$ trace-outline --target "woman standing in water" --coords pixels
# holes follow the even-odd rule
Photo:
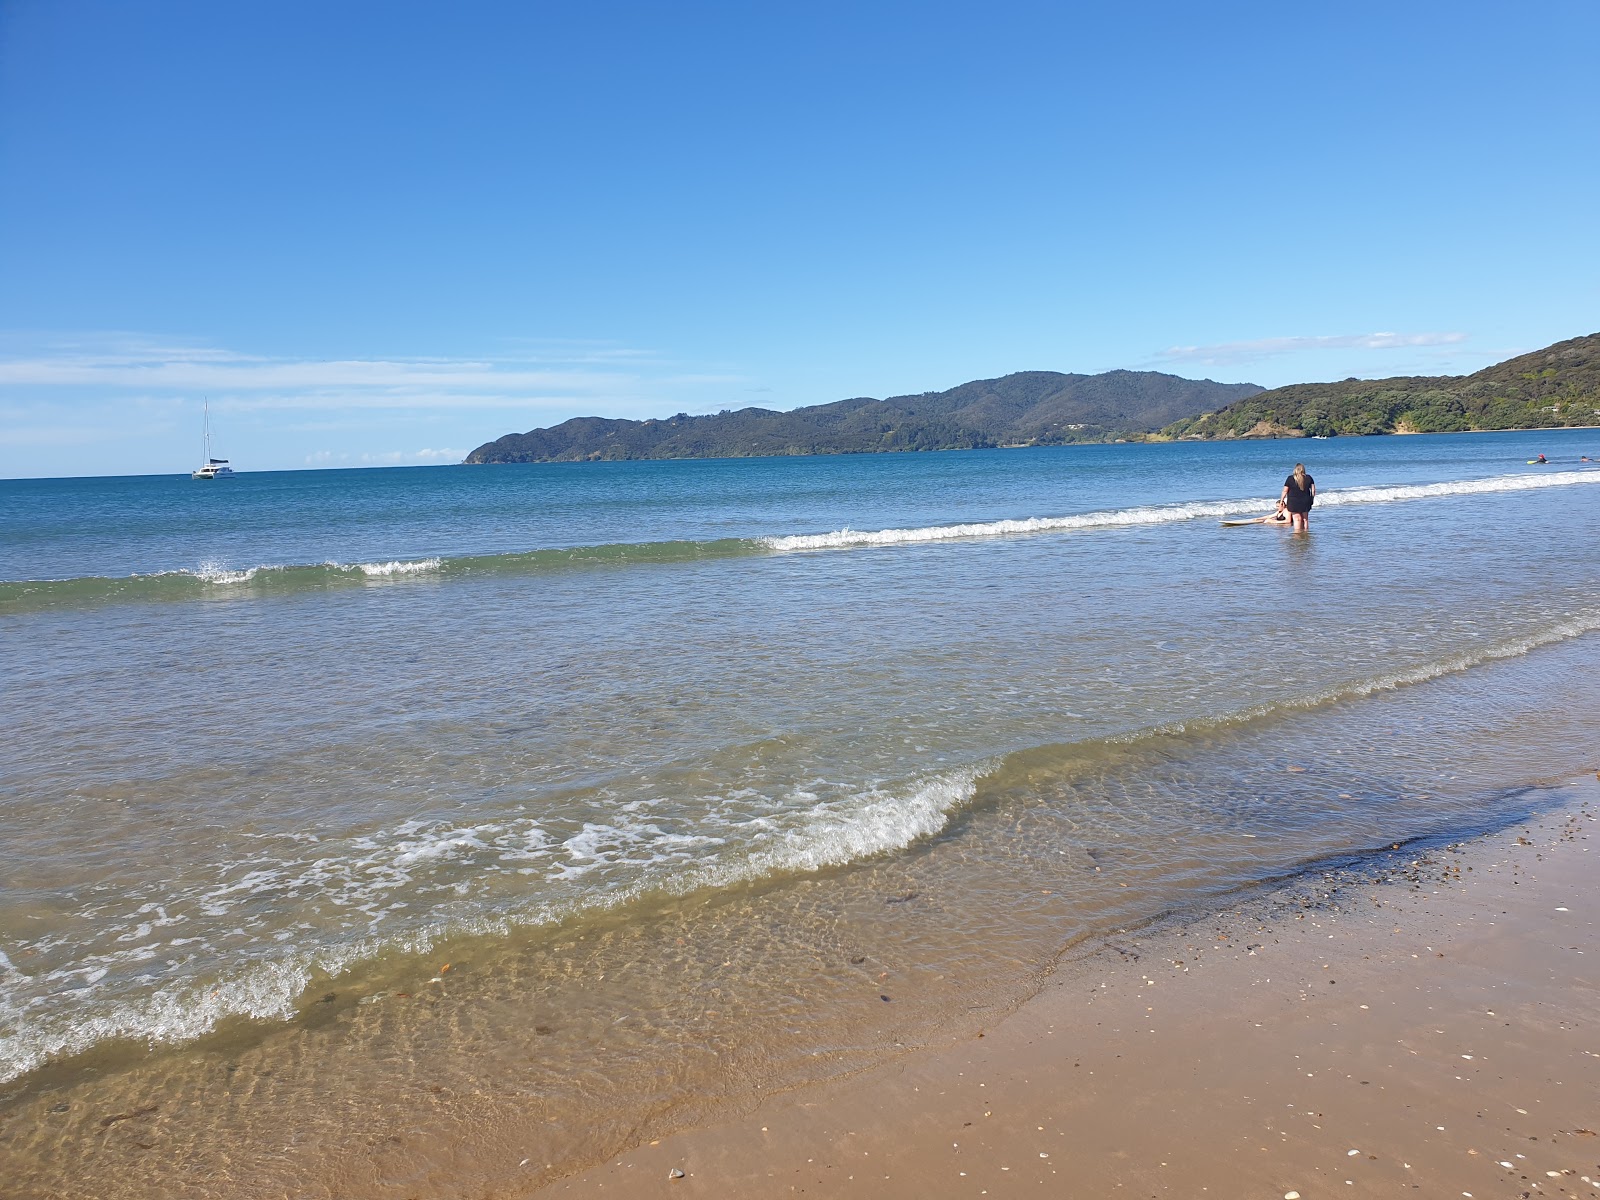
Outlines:
[[[1297,532],[1308,532],[1308,514],[1314,502],[1316,492],[1315,481],[1306,471],[1303,463],[1296,463],[1292,474],[1287,477],[1279,501],[1285,505],[1289,514],[1292,529]]]

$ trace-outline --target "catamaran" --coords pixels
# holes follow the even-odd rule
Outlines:
[[[201,467],[192,472],[192,479],[211,480],[232,476],[234,472],[226,459],[213,458],[211,454],[211,434],[209,422],[209,404],[207,399],[204,406],[203,433],[205,462]]]

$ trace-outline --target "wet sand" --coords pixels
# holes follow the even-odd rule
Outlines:
[[[664,1138],[537,1191],[540,1197],[980,1197],[984,1196],[1455,1197],[1600,1196],[1600,782],[1590,779],[1551,789],[1534,820],[1468,842],[1394,852],[1383,863],[1319,874],[1209,917],[1127,934],[1063,963],[1036,997],[978,1036],[839,1081],[768,1098],[746,1115]]]

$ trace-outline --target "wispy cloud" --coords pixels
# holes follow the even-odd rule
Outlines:
[[[208,397],[215,411],[239,413],[308,410],[324,414],[381,410],[400,412],[515,409],[573,414],[583,410],[610,413],[656,402],[663,392],[747,386],[750,380],[733,371],[689,369],[650,351],[592,343],[522,342],[493,357],[391,357],[315,359],[267,356],[124,333],[57,335],[44,338],[0,337],[0,394],[45,406],[75,395],[143,405]]]
[[[1175,346],[1159,352],[1157,358],[1162,361],[1216,365],[1235,365],[1283,355],[1316,351],[1408,349],[1456,345],[1467,341],[1467,335],[1461,332],[1421,333],[1379,332],[1364,334],[1277,337],[1205,345]]]
[[[443,449],[425,448],[417,451],[398,451],[378,453],[355,453],[326,450],[321,450],[305,456],[305,465],[313,467],[342,466],[361,466],[426,465],[456,463],[461,461],[469,451],[462,449]]]
[[[0,455],[0,474],[70,469],[68,464],[30,462],[26,446],[77,447],[126,443],[131,460],[135,440],[148,447],[177,446],[196,427],[203,397],[233,444],[249,446],[254,465],[419,463],[461,460],[469,447],[505,433],[585,415],[636,417],[675,411],[715,411],[756,381],[719,363],[682,362],[651,350],[593,341],[524,340],[496,345],[490,353],[471,356],[346,356],[319,358],[252,353],[193,340],[124,332],[28,334],[0,332],[0,449],[12,447],[10,456]],[[323,453],[334,430],[346,446]],[[171,469],[164,457],[158,466],[125,469]]]
[[[678,384],[726,384],[746,382],[738,375],[725,372],[686,371],[644,351],[586,346],[532,353],[524,349],[491,359],[434,357],[299,359],[248,355],[214,347],[162,343],[126,335],[109,335],[96,344],[84,338],[59,339],[21,353],[0,353],[0,388],[88,388],[233,396],[240,408],[353,407],[506,407],[542,403],[559,406],[607,395],[632,398],[648,380]]]

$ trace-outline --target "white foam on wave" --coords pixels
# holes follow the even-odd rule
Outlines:
[[[1138,507],[1063,516],[1003,520],[928,527],[859,531],[847,528],[824,534],[771,536],[759,540],[774,551],[790,551],[904,544],[1105,527],[1120,527],[1157,524],[1209,516],[1224,516],[1257,509],[1272,502],[1257,498],[1253,499]]]
[[[765,828],[754,837],[755,850],[740,863],[731,863],[714,871],[710,882],[721,884],[736,878],[756,878],[780,872],[811,871],[844,864],[907,847],[942,830],[956,811],[974,796],[977,781],[997,764],[988,762],[946,772],[914,784],[908,792],[875,787],[843,804],[818,803],[806,814],[807,820],[793,828]],[[731,872],[728,878],[714,877]]]
[[[174,1043],[193,1040],[213,1030],[224,1018],[235,1017],[286,1020],[293,1016],[295,1001],[310,983],[311,975],[307,961],[255,961],[228,979],[211,982],[187,981],[161,988],[139,1001],[81,1013],[72,1021],[23,1024],[21,1009],[0,990],[0,1082],[16,1078],[52,1060],[80,1053],[105,1042],[121,1039]]]
[[[727,838],[711,834],[672,832],[653,822],[641,822],[624,815],[613,822],[585,822],[579,832],[563,840],[560,846],[568,861],[556,864],[549,876],[552,880],[574,881],[597,871],[620,868],[660,868],[694,861],[701,850],[726,845]]]
[[[190,575],[206,583],[214,585],[235,585],[251,581],[261,568],[231,569],[211,561],[200,563],[194,570],[175,572]]]
[[[185,969],[198,959],[168,960],[175,977],[136,997],[107,992],[107,966],[122,970],[171,955],[178,940],[167,941],[151,927],[185,920],[149,904],[129,917],[128,946],[105,954],[82,954],[43,991],[27,974],[0,959],[0,1082],[114,1039],[176,1044],[200,1038],[226,1019],[289,1020],[308,987],[386,952],[426,954],[443,938],[461,934],[504,934],[514,927],[550,925],[584,911],[617,908],[648,894],[678,895],[791,872],[812,871],[899,849],[941,830],[953,812],[970,798],[985,767],[968,767],[895,787],[816,783],[769,797],[735,792],[684,828],[649,815],[650,804],[614,808],[609,820],[592,820],[555,839],[530,817],[469,826],[418,820],[347,842],[347,850],[294,861],[235,863],[221,868],[229,876],[182,899],[183,906],[216,922],[206,939],[248,957],[221,972]],[[312,892],[348,916],[340,937],[306,943],[294,927],[263,927],[249,908]],[[475,904],[446,910],[437,901],[462,896],[464,882],[500,871],[531,871],[556,887],[508,906]],[[395,911],[416,905],[421,920],[397,922]]]
[[[1380,503],[1447,496],[1489,494],[1583,484],[1600,484],[1600,471],[1565,471],[1544,474],[1524,473],[1473,480],[1466,480],[1414,485],[1375,485],[1336,490],[1317,494],[1317,505],[1340,505],[1347,504]]]
[[[402,870],[416,865],[457,857],[462,851],[487,850],[491,847],[477,835],[488,827],[454,830],[408,841],[402,844],[393,858],[394,867]]]
[[[763,537],[760,543],[777,552],[911,544],[973,538],[1163,524],[1207,517],[1225,517],[1272,508],[1272,498],[1255,497],[1134,507],[1054,517],[1040,517],[924,527],[860,531],[847,528],[827,533]],[[1524,473],[1487,478],[1414,485],[1376,485],[1318,492],[1317,505],[1383,503],[1457,495],[1487,494],[1582,484],[1600,484],[1600,471],[1565,471],[1542,474]]]
[[[130,1039],[152,1043],[179,1043],[203,1036],[228,1018],[280,1020],[292,1018],[299,998],[314,979],[334,977],[354,964],[389,950],[423,952],[441,937],[467,926],[430,921],[422,928],[391,932],[395,894],[429,870],[464,862],[471,868],[494,856],[500,824],[470,826],[412,820],[382,834],[350,840],[344,854],[312,848],[315,856],[218,864],[218,878],[101,924],[100,954],[81,946],[71,965],[35,975],[18,969],[0,955],[0,1083],[55,1059],[82,1052],[105,1040]],[[262,924],[260,907],[293,902],[296,896],[317,896],[322,906],[343,914],[334,940],[306,939],[303,924],[282,928]],[[173,978],[138,996],[118,995],[133,972]],[[425,902],[460,893],[456,884],[436,877]],[[538,845],[543,834],[533,825],[514,831],[517,846]],[[198,936],[167,939],[157,928],[181,924]],[[206,968],[224,943],[233,965]],[[32,948],[45,951],[57,948],[46,938]]]
[[[245,568],[232,568],[208,559],[195,567],[156,572],[154,576],[180,576],[192,578],[207,584],[219,586],[239,585],[250,582],[263,572],[276,573],[293,573],[322,569],[338,572],[355,572],[369,578],[401,577],[428,573],[442,569],[444,559],[437,557],[420,560],[397,560],[348,564],[332,560],[306,566],[260,565]]]
[[[653,821],[616,820],[608,824],[586,823],[581,831],[560,844],[569,859],[550,876],[570,880],[602,867],[629,864],[673,867],[658,878],[643,878],[623,892],[630,896],[647,887],[679,894],[795,872],[806,872],[845,864],[906,847],[943,829],[952,814],[974,796],[977,780],[996,764],[986,761],[897,786],[828,786],[834,797],[822,800],[817,792],[797,787],[788,794],[790,805],[749,813],[694,832],[669,832]],[[712,847],[729,847],[728,853],[709,857],[700,852]]]
[[[443,560],[435,557],[423,560],[382,562],[356,564],[356,568],[366,576],[377,578],[418,574],[435,571],[441,568]]]

